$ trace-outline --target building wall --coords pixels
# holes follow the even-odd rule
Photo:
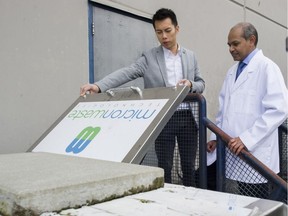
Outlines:
[[[43,133],[79,96],[79,89],[82,84],[88,82],[88,0],[24,0],[0,0],[0,83],[0,96],[1,100],[0,119],[0,153],[25,152]],[[180,27],[179,44],[196,52],[202,75],[206,82],[206,88],[204,95],[207,101],[208,117],[213,120],[218,107],[217,97],[227,70],[234,62],[228,51],[227,40],[227,35],[231,27],[241,21],[248,21],[254,24],[258,30],[259,36],[259,48],[263,49],[264,53],[278,64],[287,82],[287,54],[285,50],[285,40],[287,36],[287,0],[219,0],[215,1],[207,0],[144,0],[94,0],[97,2],[128,11],[142,16],[151,17],[155,11],[161,7],[171,8],[176,12]],[[150,34],[154,34],[152,27]]]
[[[0,153],[4,153],[25,152],[64,111],[76,100],[79,95],[80,85],[88,81],[88,48],[87,1],[71,0],[51,0],[47,1],[41,0],[0,0],[0,27],[1,31],[0,36],[0,96],[1,100],[0,117]]]

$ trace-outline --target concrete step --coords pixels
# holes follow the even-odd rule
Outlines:
[[[0,155],[0,215],[10,216],[25,215],[33,216],[46,212],[58,212],[64,209],[74,208],[78,208],[82,206],[90,205],[141,192],[156,189],[164,186],[164,173],[162,169],[155,167],[142,166],[133,164],[121,163],[56,154],[46,153],[19,153],[17,154],[8,154]]]

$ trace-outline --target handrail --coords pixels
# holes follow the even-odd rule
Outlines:
[[[199,132],[199,182],[199,187],[205,189],[207,188],[207,177],[206,179],[207,173],[207,168],[206,163],[207,159],[206,150],[207,136],[207,132],[205,124],[201,119],[206,118],[206,101],[203,95],[198,93],[190,93],[185,97],[184,102],[193,102],[193,101],[198,103],[199,111],[198,109],[199,119],[199,126],[198,124]]]
[[[256,170],[263,176],[268,180],[272,182],[276,185],[282,188],[287,194],[287,183],[264,164],[249,152],[247,150],[243,149],[242,149],[239,155],[240,158],[245,161],[253,168]],[[203,120],[204,121],[207,128],[208,128],[214,133],[218,136],[224,141],[226,146],[227,146],[227,144],[232,138],[218,127],[212,122],[207,118],[204,117]]]

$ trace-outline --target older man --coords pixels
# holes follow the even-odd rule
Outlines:
[[[279,170],[278,128],[287,117],[288,113],[288,94],[283,77],[279,68],[275,63],[268,58],[264,56],[262,50],[256,48],[258,40],[258,34],[255,27],[251,23],[242,22],[234,26],[230,31],[228,37],[228,42],[229,50],[234,60],[238,62],[229,69],[220,93],[219,100],[219,111],[216,118],[216,123],[221,129],[234,138],[229,141],[228,146],[231,151],[227,151],[226,170],[226,177],[238,181],[239,190],[244,195],[255,196],[255,191],[257,191],[258,197],[267,198],[268,189],[267,180],[254,177],[258,174],[249,165],[245,173],[241,172],[243,162],[236,156],[245,148],[277,174]],[[210,143],[208,141],[208,152],[213,152],[216,147],[215,135],[212,134]]]

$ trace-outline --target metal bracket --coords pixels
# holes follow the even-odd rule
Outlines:
[[[114,97],[117,91],[118,92],[128,91],[132,90],[135,94],[136,92],[140,97],[141,99],[142,97],[142,91],[139,87],[131,86],[129,87],[119,88],[115,88],[107,90],[106,92],[109,96]]]

